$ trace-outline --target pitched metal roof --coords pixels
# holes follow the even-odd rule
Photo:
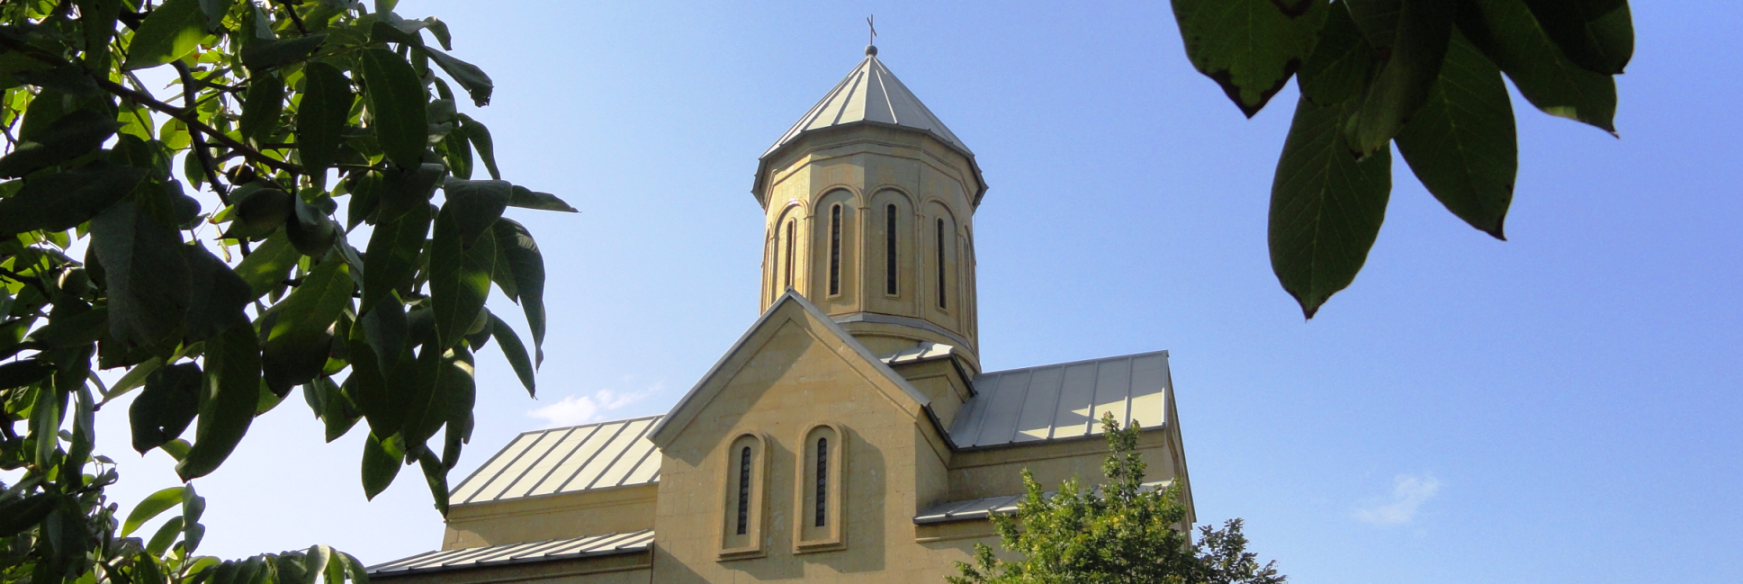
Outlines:
[[[942,503],[931,507],[914,517],[914,524],[929,524],[979,519],[984,519],[994,513],[1013,513],[1024,495],[1018,494]],[[1172,480],[1141,483],[1140,490],[1146,492],[1160,488],[1166,488]],[[1050,498],[1056,495],[1055,491],[1044,492],[1044,497]]]
[[[370,567],[368,571],[370,577],[393,576],[470,568],[643,552],[650,548],[654,539],[654,530],[646,529],[640,531],[587,536],[568,539],[472,548],[433,551]]]
[[[650,417],[524,432],[451,491],[450,502],[455,505],[627,486],[658,483],[660,457],[653,443],[647,439],[648,432],[662,416]]]
[[[881,123],[926,132],[967,156],[973,153],[911,92],[873,55],[868,55],[839,83],[815,105],[771,147],[764,153],[765,157],[789,143],[805,132],[836,126],[865,122]]]
[[[1166,351],[1138,354],[980,374],[973,381],[977,394],[958,412],[948,432],[953,443],[960,448],[993,447],[1034,441],[1078,438],[1101,434],[1100,417],[1110,411],[1123,426],[1137,420],[1146,430],[1163,427],[1171,386]]]
[[[973,185],[972,201],[977,207],[986,190],[986,185],[972,151],[899,80],[877,59],[875,47],[868,47],[866,57],[846,76],[759,157],[760,163],[752,194],[760,198],[767,164],[771,156],[806,133],[829,128],[857,124],[884,125],[927,133],[968,159],[977,185]]]

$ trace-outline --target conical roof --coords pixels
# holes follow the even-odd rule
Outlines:
[[[968,159],[978,182],[973,200],[977,206],[986,188],[972,151],[899,80],[876,56],[876,47],[868,47],[867,56],[760,157],[759,174],[753,192],[760,198],[765,163],[779,151],[809,132],[835,127],[859,124],[885,125],[929,134]]]

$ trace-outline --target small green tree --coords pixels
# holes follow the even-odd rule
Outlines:
[[[1246,551],[1241,519],[1229,520],[1221,530],[1204,525],[1199,543],[1195,545],[1184,533],[1186,513],[1177,483],[1165,489],[1145,489],[1142,482],[1147,467],[1136,450],[1140,427],[1135,421],[1122,430],[1109,414],[1101,420],[1112,452],[1102,468],[1109,481],[1098,488],[1083,488],[1075,477],[1062,483],[1056,495],[1047,495],[1026,468],[1023,474],[1026,491],[1015,515],[994,513],[992,517],[1004,549],[1022,557],[1011,561],[999,559],[988,545],[977,544],[974,564],[957,562],[960,575],[946,578],[952,584],[1052,584],[1061,583],[1282,584],[1287,578],[1277,573],[1274,561],[1261,567],[1254,554]]]

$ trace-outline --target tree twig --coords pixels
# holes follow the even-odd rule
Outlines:
[[[212,189],[226,207],[231,205],[228,186],[220,181],[209,147],[201,134],[196,132],[190,132],[192,151],[191,155],[196,156]],[[183,84],[183,97],[186,113],[197,116],[196,109],[198,101],[197,91],[194,85],[195,81],[190,70],[185,64],[178,60],[173,63]],[[241,254],[245,258],[251,254],[251,247],[245,240],[240,243]]]
[[[294,25],[302,36],[307,36],[308,32],[300,15],[296,12],[295,7],[290,4],[287,0],[277,0],[277,3],[281,5],[287,12]]]
[[[293,174],[306,174],[300,166],[272,158],[238,141],[200,121],[197,115],[158,100],[145,92],[132,89],[104,78],[91,76],[97,86],[115,95],[132,100],[137,103],[181,121],[191,129],[204,133],[225,146],[256,162],[271,168]],[[34,59],[60,67],[70,66],[69,62],[55,55],[45,54],[35,47],[4,35],[0,35],[0,46],[22,53]]]

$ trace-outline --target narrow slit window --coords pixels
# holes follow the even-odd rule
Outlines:
[[[747,446],[741,450],[739,472],[739,485],[737,505],[736,528],[736,534],[744,536],[747,532],[749,515],[750,495],[751,464],[752,450]]]
[[[936,262],[937,278],[937,304],[940,309],[947,308],[946,258],[944,225],[941,218],[936,223]]]
[[[827,438],[819,438],[816,447],[817,453],[815,499],[815,526],[822,527],[826,526],[827,505],[828,447]]]
[[[886,294],[893,295],[898,294],[897,275],[898,268],[897,263],[897,207],[893,204],[886,206],[886,253],[885,258]]]
[[[838,204],[831,208],[831,232],[829,278],[829,295],[835,295],[840,293],[841,243],[842,236],[841,231],[842,207]]]
[[[786,227],[785,238],[786,238],[785,253],[786,255],[784,267],[784,287],[788,289],[793,288],[795,260],[794,258],[795,246],[795,221],[789,220]]]

